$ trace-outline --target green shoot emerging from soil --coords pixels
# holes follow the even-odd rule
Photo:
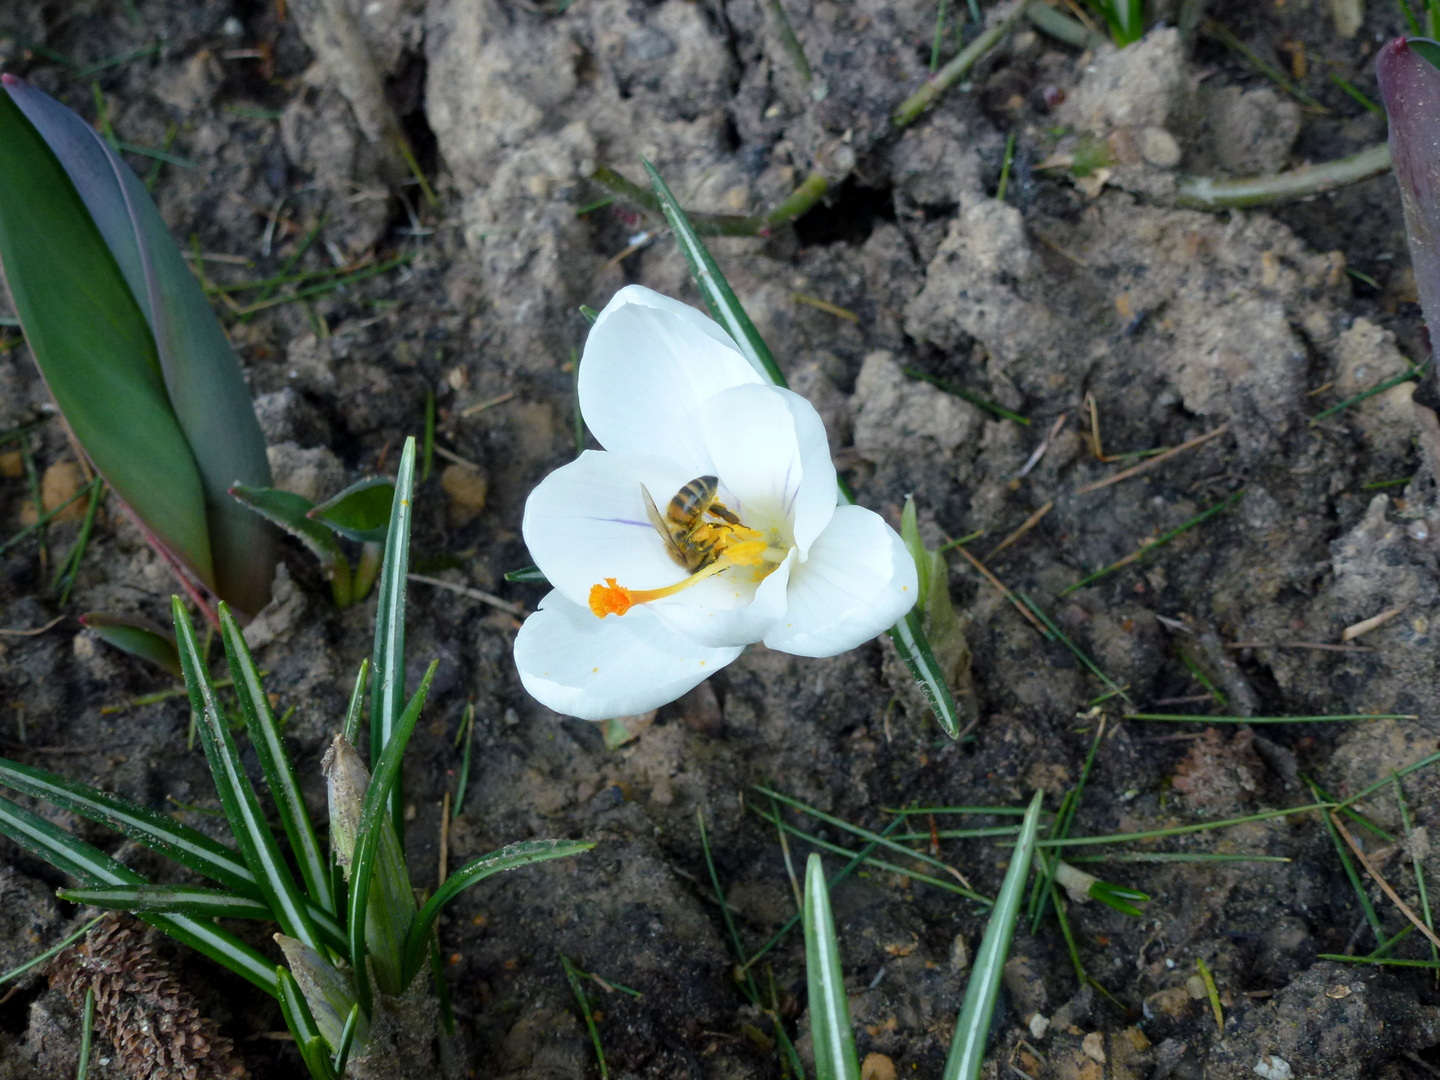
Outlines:
[[[8,800],[0,799],[0,833],[76,879],[81,887],[60,891],[71,902],[130,912],[245,978],[276,998],[311,1077],[324,1080],[341,1076],[412,1076],[433,1053],[444,988],[431,984],[439,912],[461,891],[497,872],[588,850],[592,843],[560,840],[525,841],[473,860],[444,881],[429,901],[419,907],[400,843],[400,819],[391,813],[404,755],[429,690],[434,663],[407,704],[402,703],[404,588],[416,446],[410,438],[402,456],[385,540],[372,689],[383,738],[373,741],[373,777],[355,748],[366,673],[363,665],[346,717],[324,762],[330,803],[329,852],[323,850],[305,804],[288,750],[239,626],[223,603],[219,610],[221,635],[239,704],[291,853],[284,855],[244,767],[184,606],[174,597],[173,612],[179,658],[207,758],[234,843],[223,844],[147,808],[39,769],[0,759],[0,784],[112,828],[209,879],[211,887],[153,884],[120,862]],[[286,961],[280,965],[216,924],[218,918],[260,919],[280,924],[275,938]]]

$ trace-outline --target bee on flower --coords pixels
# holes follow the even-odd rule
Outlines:
[[[832,656],[862,644],[903,618],[918,598],[916,566],[897,533],[870,509],[841,503],[822,419],[805,398],[764,381],[719,325],[692,308],[638,285],[618,292],[591,328],[578,373],[581,412],[603,451],[589,451],[544,479],[527,500],[522,529],[531,557],[554,587],[516,635],[514,655],[524,686],[538,701],[557,712],[595,721],[639,713],[672,701],[737,658],[749,643],[812,658]]]

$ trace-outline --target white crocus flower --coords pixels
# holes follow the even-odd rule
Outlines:
[[[685,305],[637,285],[616,294],[590,331],[579,371],[578,392],[585,422],[605,451],[589,451],[547,477],[526,501],[523,536],[535,563],[554,587],[516,635],[515,658],[524,686],[536,699],[557,712],[594,720],[642,712],[672,701],[732,661],[752,642],[801,656],[826,657],[851,649],[890,627],[913,606],[918,592],[915,564],[898,535],[870,509],[838,504],[837,482],[821,417],[799,394],[765,383],[718,324]]]

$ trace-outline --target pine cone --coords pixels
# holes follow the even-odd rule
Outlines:
[[[87,989],[93,989],[95,997],[94,1031],[114,1047],[117,1061],[133,1080],[243,1080],[250,1074],[233,1053],[233,1041],[220,1035],[213,1021],[201,1015],[191,998],[155,952],[144,941],[139,922],[121,913],[110,912],[87,934],[85,940],[60,954],[49,968],[50,986],[61,991],[77,1011],[82,1009]]]

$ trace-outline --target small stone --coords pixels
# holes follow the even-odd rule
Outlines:
[[[1050,1020],[1038,1012],[1031,1015],[1028,1022],[1028,1026],[1032,1037],[1038,1040],[1044,1038],[1047,1033],[1050,1026]]]
[[[1181,159],[1181,150],[1175,138],[1165,128],[1151,126],[1141,130],[1139,141],[1141,155],[1147,163],[1160,168],[1173,168],[1178,165]]]
[[[20,451],[12,451],[0,453],[0,477],[9,478],[17,478],[24,475],[23,457]]]
[[[970,955],[966,936],[962,933],[956,935],[952,947],[950,958],[950,963],[952,970],[958,973],[967,970],[970,960]]]
[[[1292,1068],[1286,1060],[1277,1056],[1267,1054],[1262,1056],[1252,1069],[1263,1080],[1292,1080],[1293,1074]]]
[[[41,501],[46,514],[54,511],[77,493],[86,481],[77,462],[71,461],[60,461],[46,469],[41,480]],[[50,519],[51,523],[82,520],[85,515],[89,499],[77,499]],[[33,501],[27,499],[21,509],[21,522],[25,525],[35,524],[38,517]]]
[[[885,1055],[872,1052],[866,1056],[861,1065],[860,1075],[862,1080],[897,1080],[897,1069],[892,1059]]]
[[[474,468],[451,463],[441,474],[441,485],[450,500],[447,512],[449,523],[455,527],[464,526],[476,518],[484,509],[488,492],[488,482],[485,476]]]
[[[1092,1032],[1084,1036],[1082,1043],[1082,1050],[1087,1057],[1100,1064],[1104,1064],[1106,1060],[1104,1049],[1104,1035],[1100,1032]]]
[[[1208,989],[1203,979],[1198,975],[1191,975],[1186,982],[1186,987],[1189,997],[1194,1000],[1204,1000],[1208,995]]]

